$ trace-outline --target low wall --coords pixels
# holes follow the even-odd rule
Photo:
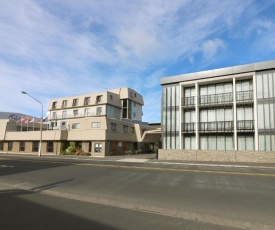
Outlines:
[[[198,150],[193,150],[173,149],[159,149],[158,154],[158,159],[163,160],[172,160],[195,161],[208,161],[231,162],[241,162],[262,163],[275,163],[275,152],[267,151],[232,151]]]

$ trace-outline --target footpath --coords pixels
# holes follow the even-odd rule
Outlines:
[[[157,154],[149,154],[127,155],[110,156],[100,157],[85,156],[73,155],[63,155],[61,156],[53,154],[42,154],[40,158],[42,159],[45,158],[69,159],[91,161],[109,161],[126,162],[147,163],[164,164],[179,165],[202,166],[211,166],[218,167],[216,166],[231,167],[248,167],[271,168],[275,168],[275,163],[261,163],[253,162],[255,163],[247,162],[227,162],[205,161],[192,161],[170,160],[161,160],[157,159]],[[36,152],[35,154],[29,153],[12,153],[0,152],[0,156],[29,157],[33,157],[38,156]]]

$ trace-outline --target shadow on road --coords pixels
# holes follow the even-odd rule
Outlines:
[[[2,190],[0,193],[0,202],[1,206],[0,213],[1,218],[0,225],[0,229],[10,230],[17,229],[25,230],[36,229],[64,229],[68,230],[85,229],[114,229],[114,228],[99,222],[76,215],[73,215],[65,210],[70,210],[70,202],[68,202],[64,199],[53,197],[21,190]],[[75,210],[75,211],[77,215],[77,210]]]

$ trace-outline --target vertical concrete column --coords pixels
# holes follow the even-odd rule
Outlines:
[[[258,117],[257,113],[258,109],[257,102],[257,89],[256,76],[254,73],[253,78],[253,93],[254,109],[253,107],[254,113],[254,127],[255,131],[254,136],[255,150],[258,151],[259,149],[258,132]]]
[[[234,141],[234,149],[237,150],[238,150],[237,141],[237,114],[236,99],[236,78],[233,78],[233,112],[234,128],[234,137],[233,135]]]
[[[183,89],[181,84],[179,82],[179,101],[180,99],[179,104],[179,120],[178,118],[179,122],[179,143],[180,141],[179,146],[181,150],[183,146],[182,145],[182,121],[183,123],[182,114],[182,109],[183,103],[182,104],[183,99],[182,101],[183,92],[182,94]]]
[[[196,146],[196,150],[199,150],[199,86],[197,82],[195,84],[195,117],[196,115],[195,120],[195,130]]]

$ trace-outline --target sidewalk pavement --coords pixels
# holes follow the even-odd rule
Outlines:
[[[62,155],[62,156],[46,153],[48,154],[42,154],[40,158],[47,158],[70,159],[76,159],[104,161],[124,161],[135,162],[160,163],[167,164],[196,165],[221,166],[231,166],[258,167],[270,167],[275,168],[275,163],[247,162],[229,162],[207,161],[193,161],[171,160],[158,160],[156,154],[149,154],[127,155],[108,156],[102,157],[85,156],[75,155]],[[38,158],[38,153],[32,154],[34,153],[12,153],[0,152],[0,157],[3,156],[20,156],[33,157],[37,156]]]

